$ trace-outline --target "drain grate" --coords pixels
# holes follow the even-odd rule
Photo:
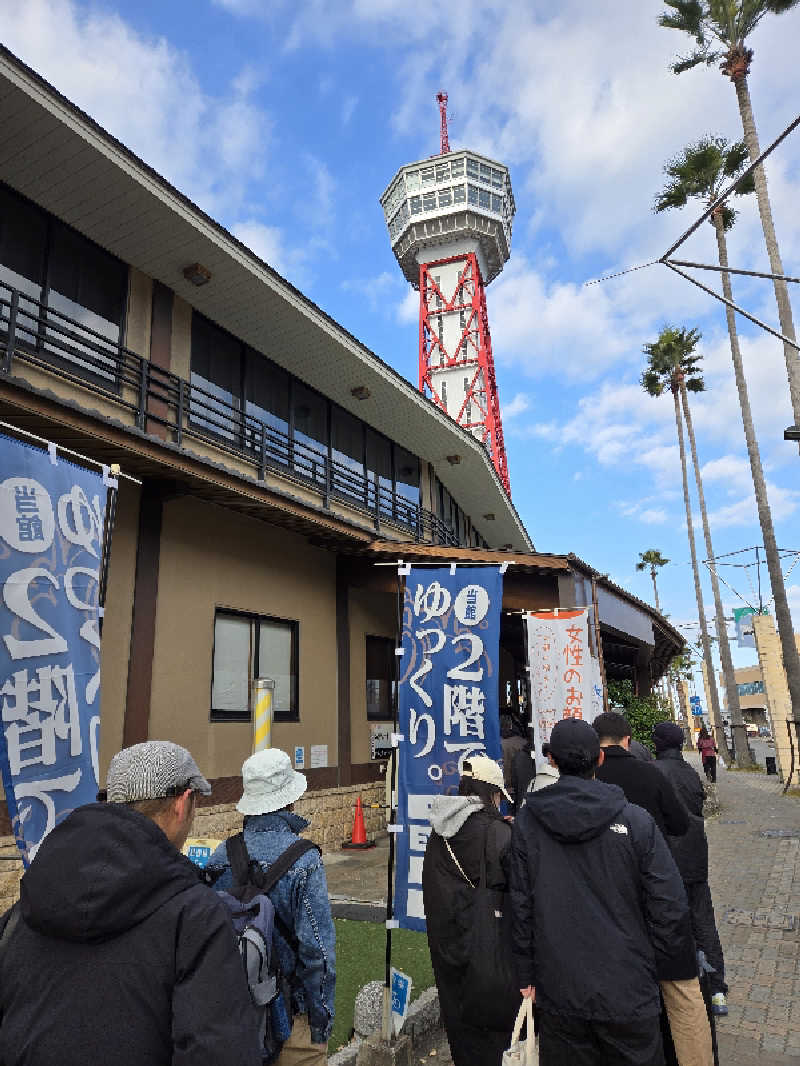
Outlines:
[[[800,839],[800,829],[777,828],[764,830],[759,833],[760,837],[770,838],[793,839]]]
[[[788,914],[778,911],[770,911],[762,910],[750,911],[733,908],[726,912],[725,918],[729,924],[750,926],[759,929],[792,932],[798,928],[797,915]]]

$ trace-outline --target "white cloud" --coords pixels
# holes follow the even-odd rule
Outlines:
[[[239,73],[213,97],[204,91],[184,54],[162,37],[149,37],[137,31],[119,16],[96,9],[84,10],[69,0],[27,0],[23,5],[10,0],[0,0],[3,43],[211,214],[231,217],[244,197],[247,182],[261,174],[271,129],[271,119],[249,99],[254,85],[250,72]]]
[[[341,105],[341,120],[343,125],[349,125],[360,99],[355,94],[348,94],[343,98]]]
[[[501,412],[501,416],[504,424],[526,411],[530,408],[530,402],[528,396],[523,393],[518,393],[507,403],[502,405]]]
[[[639,520],[646,524],[662,524],[666,522],[668,518],[667,512],[662,508],[656,509],[644,509],[638,516]]]
[[[396,306],[396,317],[398,322],[402,324],[410,324],[418,321],[420,306],[420,300],[418,292],[411,288],[408,288],[399,304]]]

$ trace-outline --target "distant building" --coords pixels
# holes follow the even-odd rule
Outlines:
[[[760,666],[755,666],[736,669],[735,675],[743,718],[746,723],[769,727],[770,723],[764,683]],[[723,698],[723,716],[727,716],[727,699],[723,674],[719,673],[719,688]]]

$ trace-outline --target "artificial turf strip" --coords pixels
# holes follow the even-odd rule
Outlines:
[[[380,924],[335,918],[336,942],[336,969],[335,1024],[329,1044],[329,1052],[333,1053],[348,1041],[352,1029],[355,997],[360,988],[371,980],[384,981],[386,929]],[[435,983],[425,934],[404,930],[392,930],[392,965],[412,977],[412,1000]]]

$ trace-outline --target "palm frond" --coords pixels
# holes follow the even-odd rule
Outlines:
[[[750,161],[747,147],[744,141],[736,142],[728,146],[721,138],[724,156],[723,171],[724,175],[728,178],[733,178],[748,166]]]
[[[672,72],[678,75],[703,64],[710,66],[714,65],[724,54],[720,51],[713,52],[704,50],[698,51],[689,56],[683,57],[679,57],[674,63],[669,66]]]
[[[687,378],[684,383],[687,391],[696,393],[705,391],[705,385],[702,378]]]

